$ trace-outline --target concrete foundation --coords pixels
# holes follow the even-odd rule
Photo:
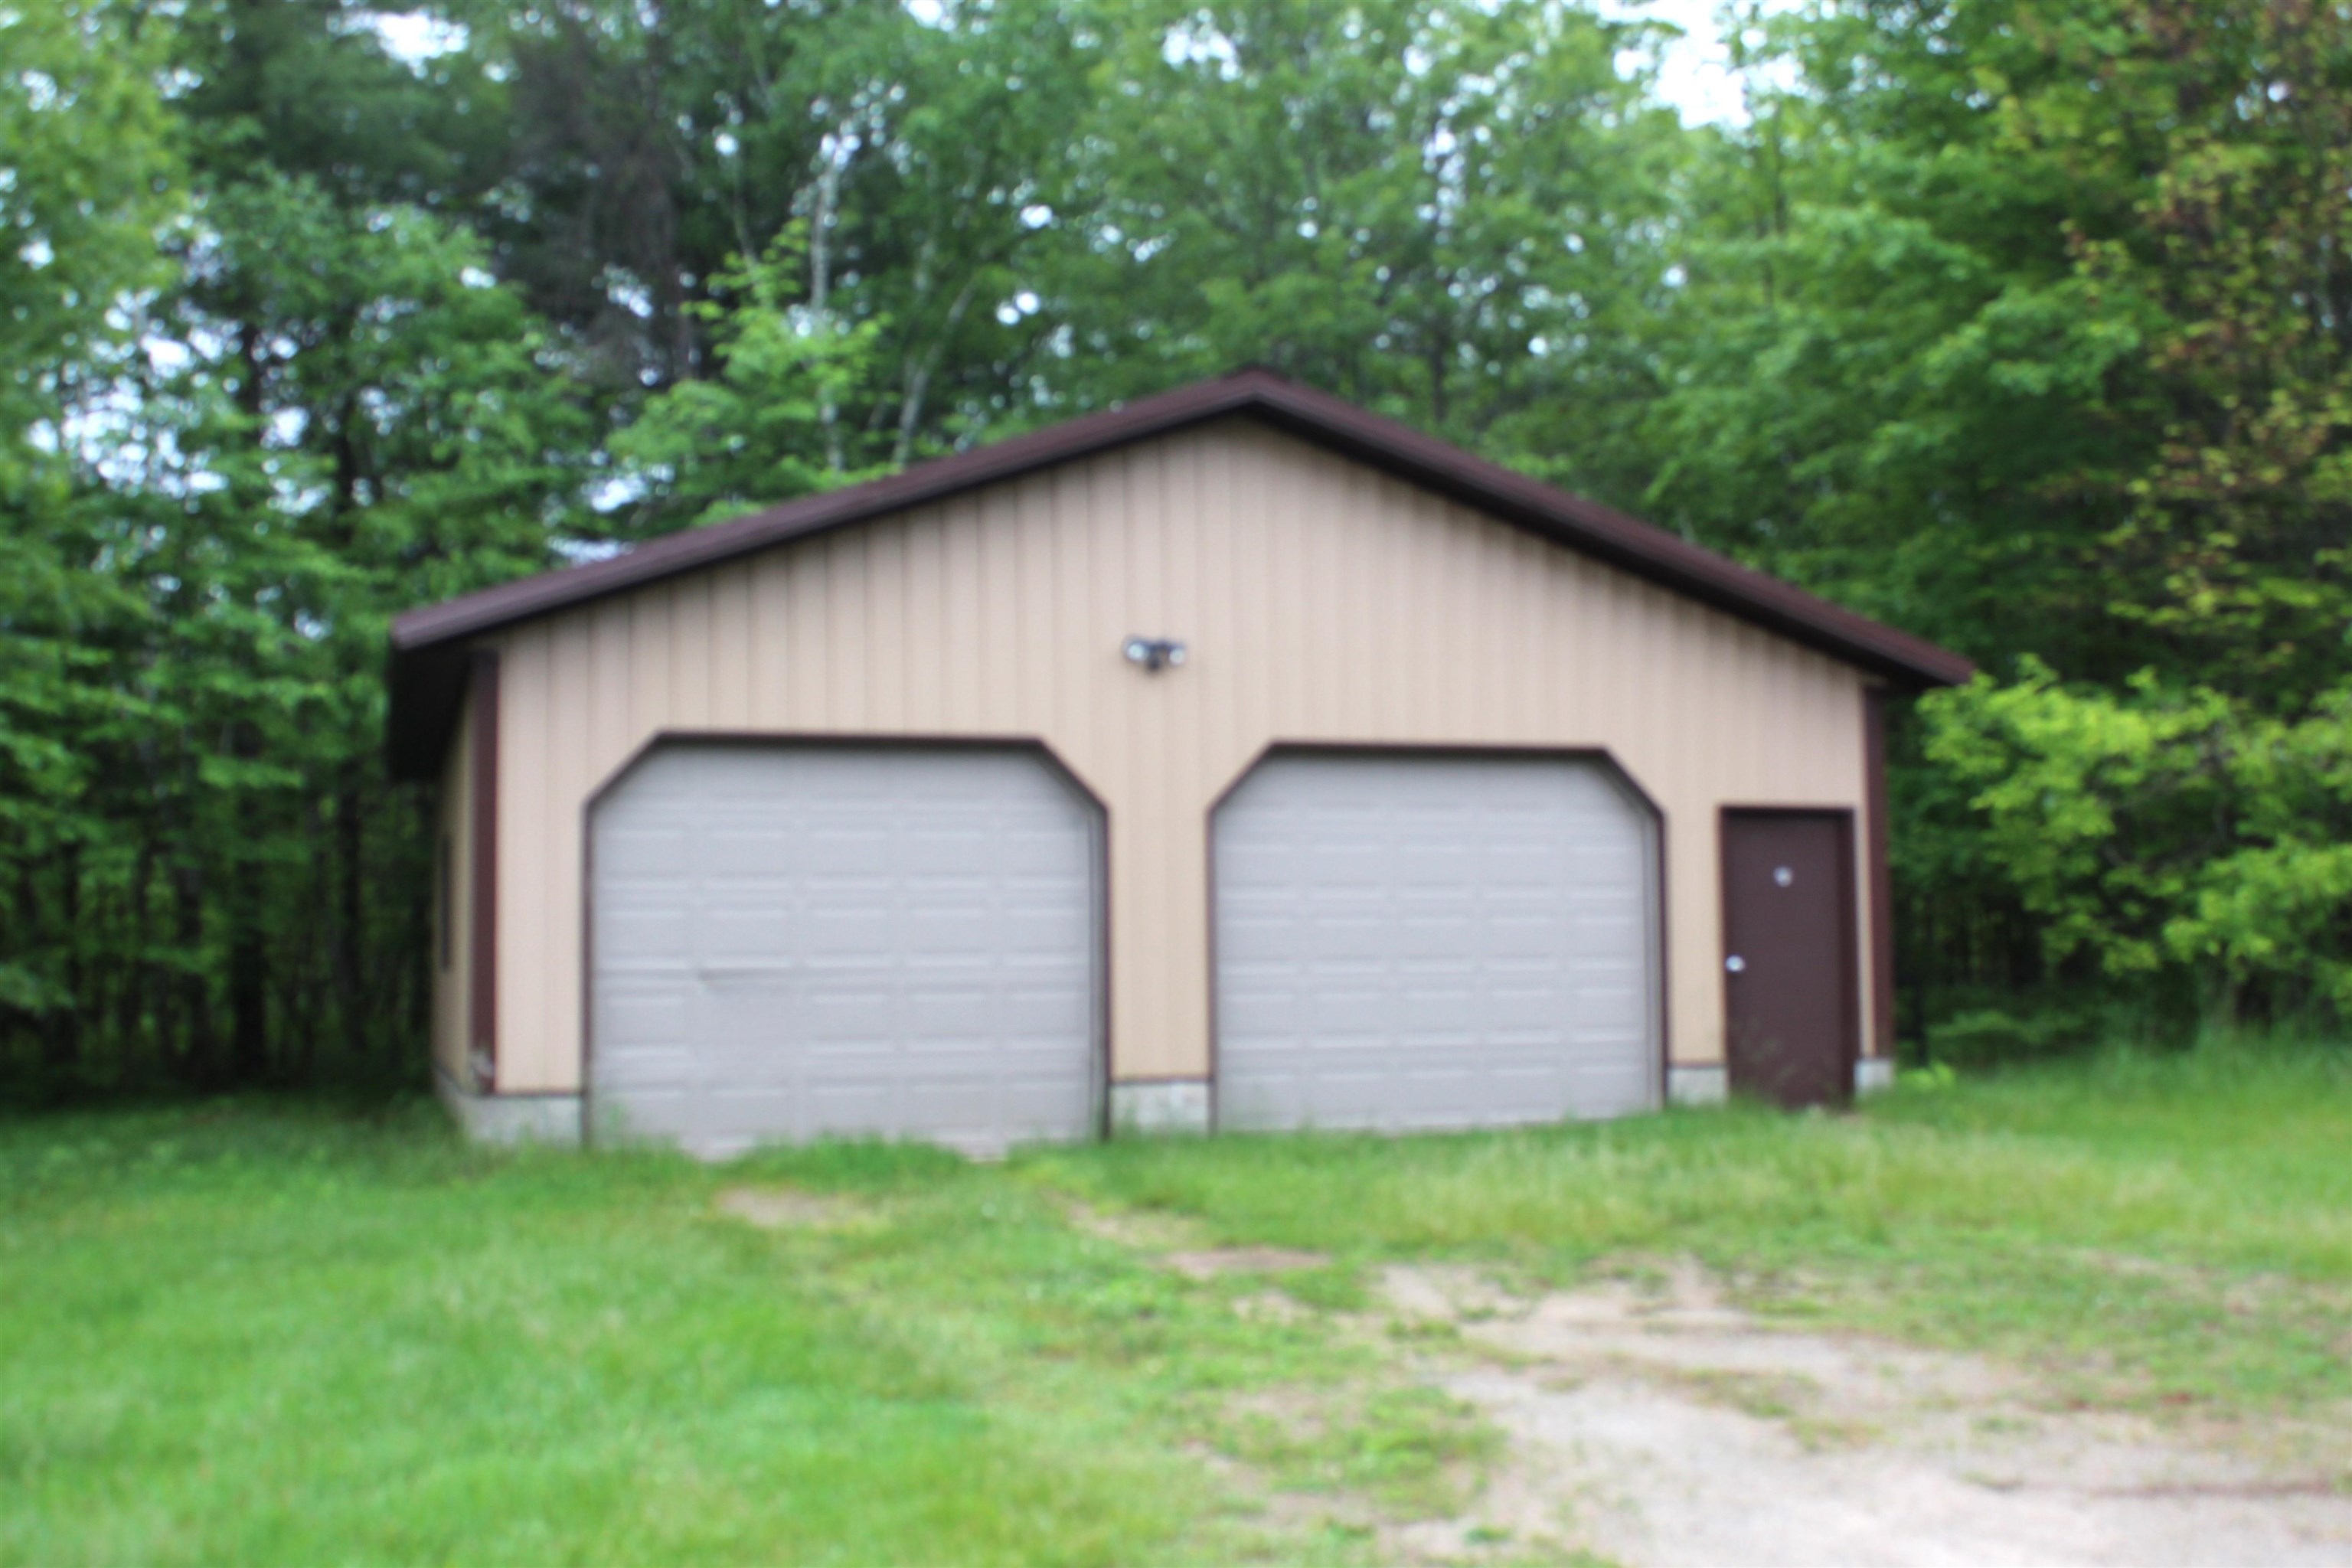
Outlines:
[[[1705,1105],[1721,1103],[1727,1098],[1727,1068],[1719,1064],[1674,1064],[1668,1068],[1667,1097],[1670,1103],[1677,1105]]]
[[[504,1145],[532,1143],[576,1146],[583,1142],[583,1098],[576,1094],[485,1095],[467,1090],[437,1068],[435,1074],[436,1093],[471,1142]]]
[[[1205,1079],[1117,1083],[1110,1085],[1110,1109],[1114,1136],[1205,1134],[1210,1129],[1210,1087]]]
[[[470,1141],[500,1145],[532,1143],[575,1146],[583,1142],[583,1099],[574,1094],[483,1095],[466,1090],[437,1069],[435,1075],[436,1092]],[[1114,1136],[1199,1135],[1211,1131],[1210,1086],[1204,1079],[1113,1083],[1109,1089]],[[1666,1097],[1675,1105],[1719,1104],[1727,1098],[1727,1071],[1721,1064],[1677,1064],[1669,1068]],[[1855,1065],[1855,1093],[1862,1097],[1893,1088],[1895,1065],[1886,1058],[1865,1058]]]

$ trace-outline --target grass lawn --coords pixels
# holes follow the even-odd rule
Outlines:
[[[1232,1139],[1035,1151],[989,1167],[917,1149],[826,1147],[709,1169],[667,1156],[484,1152],[458,1145],[427,1104],[368,1112],[259,1101],[0,1121],[0,1563],[391,1563],[1360,1562],[1378,1554],[1368,1535],[1279,1505],[1284,1494],[1344,1493],[1394,1518],[1446,1511],[1475,1480],[1493,1437],[1472,1414],[1402,1373],[1374,1332],[1373,1268],[1394,1259],[1459,1260],[1540,1283],[1697,1258],[1767,1310],[2030,1363],[2064,1399],[2266,1419],[2352,1402],[2352,1052],[2215,1047],[2171,1059],[2123,1056],[1888,1095],[1853,1117],[1783,1117],[1738,1108],[1522,1133],[1391,1141],[1340,1136]],[[1195,1279],[1083,1215],[1231,1244],[1314,1249],[1329,1262],[1274,1279],[1295,1310],[1264,1310],[1269,1280],[1238,1272]],[[1306,1425],[1262,1420],[1268,1400],[1309,1400],[1331,1418]],[[730,1212],[746,1190],[781,1206],[781,1226]]]

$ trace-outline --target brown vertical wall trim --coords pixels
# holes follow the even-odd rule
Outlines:
[[[1869,686],[1863,690],[1864,743],[1866,838],[1865,858],[1870,913],[1869,931],[1872,1012],[1869,1055],[1891,1059],[1895,1055],[1895,952],[1885,773],[1885,710],[1887,696],[1885,687]]]
[[[481,1067],[477,1089],[493,1093],[497,1088],[497,956],[499,690],[498,654],[492,650],[476,650],[471,660],[473,842],[468,1059]]]

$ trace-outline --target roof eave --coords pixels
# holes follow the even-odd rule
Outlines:
[[[1253,415],[1302,438],[1489,512],[1564,546],[1580,550],[1869,672],[1907,691],[1966,683],[1976,672],[1969,660],[1609,509],[1561,491],[1409,427],[1254,368],[931,461],[870,483],[786,503],[724,523],[665,536],[608,560],[552,571],[403,614],[391,626],[389,753],[395,777],[427,777],[437,762],[464,683],[462,645],[478,636],[709,566],[789,541],[806,538],[1228,416]]]

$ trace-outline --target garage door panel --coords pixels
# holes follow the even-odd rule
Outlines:
[[[1562,951],[1566,939],[1573,935],[1573,924],[1545,915],[1528,915],[1509,911],[1489,913],[1481,931],[1482,950],[1491,972],[1508,974],[1514,968],[1514,961],[1548,964]]]
[[[850,885],[877,885],[871,870],[878,857],[887,854],[894,841],[886,826],[878,823],[848,824],[821,813],[801,822],[793,869],[795,874],[819,880],[836,879]]]
[[[1486,1037],[1499,1045],[1548,1043],[1559,1037],[1562,1016],[1572,1016],[1573,995],[1561,990],[1548,987],[1540,991],[1502,992],[1489,990],[1485,996]],[[1572,1027],[1566,1032],[1570,1042],[1579,1042],[1584,1037]]]
[[[698,858],[717,875],[729,879],[786,872],[793,868],[796,835],[773,820],[772,814],[752,814],[737,811],[709,814],[701,820],[689,841],[705,853]]]
[[[647,1089],[634,1095],[630,1102],[625,1129],[615,1125],[606,1131],[624,1131],[628,1138],[674,1142],[688,1132],[703,1133],[695,1113],[695,1096],[682,1089]]]
[[[1244,993],[1223,989],[1218,998],[1221,1084],[1238,1076],[1283,1072],[1288,1069],[1257,1060],[1254,1053],[1235,1057],[1231,1047],[1234,1041],[1262,1037],[1304,1040],[1308,1037],[1303,997],[1290,991]]]
[[[1221,1125],[1236,1130],[1308,1127],[1313,1124],[1305,1098],[1293,1088],[1293,1079],[1247,1077],[1229,1079],[1220,1077],[1217,1109]]]
[[[673,827],[618,826],[600,835],[597,842],[598,871],[621,878],[647,878],[664,880],[674,876],[689,840],[688,833]]]
[[[811,887],[808,899],[793,921],[793,948],[809,965],[821,966],[828,960],[862,960],[887,963],[897,947],[893,909],[882,901],[887,895],[887,889],[864,887],[851,888],[836,883],[828,888]]]
[[[700,910],[689,933],[687,921],[680,917],[675,933],[665,933],[670,941],[691,942],[691,952],[701,967],[773,965],[785,951],[793,921],[791,906],[774,903],[740,904],[733,901],[743,897],[746,889],[731,885],[727,889],[728,905]],[[633,933],[624,927],[616,931],[616,939],[625,944]]]
[[[1396,996],[1393,1031],[1401,1037],[1444,1040],[1457,1037],[1466,1016],[1478,1008],[1482,1000],[1475,987],[1465,985],[1455,987],[1419,986]],[[1482,1016],[1478,1023],[1483,1029],[1487,1022]]]
[[[1276,756],[1236,788],[1214,821],[1219,1121],[1224,1127],[1464,1127],[1618,1113],[1656,1102],[1654,829],[1644,809],[1595,765],[1571,760],[1412,757],[1402,755]]]
[[[612,926],[612,938],[619,953],[626,955],[623,967],[673,968],[688,958],[691,949],[689,926],[681,910],[628,905],[617,912]]]
[[[1092,1130],[1097,1087],[1097,830],[1092,808],[1034,752],[954,749],[688,746],[657,749],[601,802],[593,817],[591,1088],[598,1123],[720,1155],[766,1142],[828,1135],[914,1137],[979,1149],[1019,1137],[1083,1137]]]
[[[923,966],[930,966],[968,955],[984,956],[1003,950],[1008,931],[988,902],[975,900],[968,902],[939,902],[899,913],[896,936],[902,947],[923,954]]]
[[[631,1124],[636,1123],[638,1105],[652,1099],[682,1100],[697,1094],[699,1079],[696,1061],[687,1053],[647,1052],[629,1061],[600,1083],[600,1089],[611,1096],[625,1097]]]
[[[1031,1083],[1006,1085],[1003,1119],[1021,1133],[1038,1137],[1053,1137],[1056,1129],[1067,1125],[1073,1118],[1085,1118],[1090,1113],[1087,1100],[1057,1077]]]
[[[1324,993],[1318,997],[1315,1018],[1315,1037],[1336,1045],[1380,1039],[1396,1025],[1385,995]],[[1294,997],[1289,1004],[1290,1020],[1295,1026],[1299,1020],[1299,1000]]]
[[[690,1015],[689,996],[666,975],[648,979],[623,974],[611,975],[601,988],[600,1029],[626,1048],[652,1048],[662,1042],[680,1037]]]
[[[929,986],[901,996],[898,1020],[909,1037],[960,1049],[977,1049],[988,1037],[981,1031],[980,1021],[990,1016],[996,997],[987,988],[955,988]]]

